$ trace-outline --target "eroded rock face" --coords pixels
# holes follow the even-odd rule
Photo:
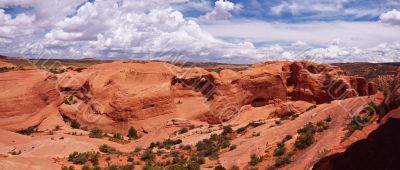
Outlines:
[[[315,103],[322,103],[337,99],[343,99],[360,95],[369,95],[376,92],[373,84],[369,84],[363,78],[346,76],[340,68],[326,64],[320,65],[309,62],[272,62],[258,63],[243,71],[223,70],[219,73],[207,71],[201,68],[182,68],[166,63],[161,62],[117,61],[117,62],[101,64],[77,71],[73,69],[62,74],[54,75],[47,72],[50,76],[32,81],[32,87],[22,88],[32,97],[26,100],[40,108],[44,107],[55,101],[59,95],[62,99],[55,105],[62,115],[78,120],[84,126],[92,127],[97,126],[105,130],[125,132],[130,126],[134,126],[147,132],[151,129],[164,123],[160,121],[182,116],[186,119],[193,119],[214,124],[229,120],[241,111],[241,107],[248,105],[254,107],[258,107],[279,101],[300,100]],[[3,116],[13,113],[16,115],[35,111],[29,110],[11,111],[6,101],[13,97],[4,95],[2,109],[9,109]],[[291,112],[289,107],[282,107],[282,114]],[[23,75],[25,71],[17,71],[13,73],[3,73]],[[18,91],[18,88],[13,88],[11,84],[5,88]],[[201,110],[196,111],[198,104],[202,104]],[[189,111],[197,116],[184,115]],[[29,77],[37,77],[32,73],[28,73]],[[194,107],[188,111],[188,107]],[[37,98],[42,100],[33,100]]]
[[[49,72],[33,69],[35,70],[27,70],[13,71],[2,73],[0,73],[0,89],[2,89],[0,96],[0,127],[4,129],[16,131],[24,129],[28,127],[38,125],[50,114],[58,114],[51,108],[56,108],[59,101],[59,93],[56,88],[57,79],[54,75],[47,73]]]
[[[343,153],[335,154],[325,158],[321,160],[314,165],[313,169],[318,170],[325,170],[329,169],[333,170],[340,169],[352,170],[363,169],[367,170],[384,169],[400,169],[400,165],[398,161],[398,155],[400,155],[400,134],[397,132],[400,128],[400,119],[389,119],[389,121],[382,125],[377,129],[370,134],[366,139],[361,140],[354,143]]]

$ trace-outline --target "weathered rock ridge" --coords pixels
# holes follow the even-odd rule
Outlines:
[[[25,115],[33,117],[38,115],[39,111],[50,105],[56,108],[63,115],[77,120],[87,127],[97,126],[105,130],[125,132],[130,125],[140,128],[145,132],[161,124],[158,120],[167,120],[178,117],[203,121],[214,124],[229,120],[238,114],[243,106],[248,105],[256,107],[288,100],[300,100],[315,103],[323,103],[357,96],[374,95],[377,91],[375,85],[360,77],[346,76],[343,70],[335,66],[308,62],[268,62],[255,64],[243,71],[223,70],[218,73],[208,71],[198,67],[190,68],[177,66],[162,62],[142,62],[119,61],[115,62],[95,65],[78,71],[71,70],[64,73],[55,75],[38,70],[20,70],[0,74],[0,80],[8,82],[1,85],[3,89],[15,92],[2,95],[0,102],[2,121],[14,117]],[[15,127],[22,128],[38,124],[44,119],[42,118],[29,124],[25,124]],[[21,95],[29,96],[29,100]]]

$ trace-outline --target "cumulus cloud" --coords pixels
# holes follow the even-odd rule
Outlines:
[[[231,12],[235,10],[240,9],[240,5],[238,5],[226,0],[217,0],[215,3],[215,8],[211,11],[200,17],[200,19],[205,20],[214,20],[227,19],[231,17],[233,17],[232,16]]]
[[[214,9],[200,17],[204,20],[188,19],[184,16],[182,12],[172,7],[177,4],[192,3],[186,0],[138,0],[134,2],[125,0],[98,0],[91,2],[84,0],[56,1],[10,1],[6,0],[0,2],[0,7],[19,6],[33,10],[12,15],[0,8],[0,53],[18,56],[31,56],[40,55],[44,52],[50,53],[52,57],[63,58],[110,57],[156,59],[168,60],[172,56],[182,55],[192,60],[243,63],[250,63],[268,60],[299,60],[306,59],[325,62],[356,61],[399,61],[400,51],[400,43],[395,43],[400,39],[400,35],[398,27],[377,22],[316,22],[292,24],[282,23],[269,23],[262,21],[233,22],[225,20],[232,17],[232,11],[240,9],[240,5],[224,0],[216,0]],[[332,44],[333,39],[341,39],[340,43]],[[200,26],[203,20],[214,21]]]
[[[389,11],[380,15],[380,17],[379,17],[381,22],[390,24],[395,25],[400,25],[400,11],[399,11],[395,9],[391,10],[393,11]]]

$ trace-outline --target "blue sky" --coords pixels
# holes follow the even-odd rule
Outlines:
[[[67,1],[1,0],[0,5],[0,54],[24,57],[73,58],[133,58],[170,60],[174,57],[181,56],[194,61],[209,61],[243,63],[251,63],[270,60],[299,60],[308,59],[317,62],[389,62],[400,61],[400,1],[396,0],[236,0],[139,0],[132,1],[124,0],[71,0]]]

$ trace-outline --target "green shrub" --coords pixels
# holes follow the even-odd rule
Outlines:
[[[243,127],[241,127],[236,130],[237,133],[242,133],[246,131],[247,126]]]
[[[103,131],[100,129],[96,127],[94,128],[90,131],[89,137],[92,138],[102,138],[103,136]]]
[[[199,164],[195,162],[189,162],[186,168],[188,169],[186,170],[200,170],[201,169]]]
[[[128,162],[133,162],[134,160],[135,159],[129,156],[127,159]]]
[[[227,140],[223,140],[221,143],[221,148],[224,148],[222,149],[227,148],[230,146],[230,142]]]
[[[178,133],[179,134],[183,134],[188,132],[188,129],[187,128],[183,128],[179,130]]]
[[[226,135],[232,133],[233,131],[230,125],[226,126],[224,126],[223,129],[222,135]]]
[[[221,165],[219,165],[215,167],[214,170],[227,170]]]
[[[27,127],[29,128],[25,129],[17,132],[24,135],[30,135],[35,132],[37,131],[37,130],[36,126],[30,126],[32,127]]]
[[[257,121],[251,121],[248,125],[248,126],[252,126],[254,128],[262,125],[266,123],[258,121]]]
[[[119,140],[123,140],[123,138],[122,134],[118,133],[114,133],[113,136],[113,138]]]
[[[284,139],[284,141],[287,141],[292,139],[292,136],[290,135],[286,135]]]
[[[329,116],[323,120],[326,122],[331,122],[332,120],[333,119]]]
[[[284,147],[277,147],[279,148],[275,149],[274,154],[274,156],[280,156],[284,154],[286,150],[286,148]]]
[[[142,154],[141,159],[141,160],[146,161],[153,161],[155,158],[155,156],[151,150],[147,150]]]
[[[302,128],[297,131],[300,135],[299,136],[296,140],[295,144],[294,144],[296,148],[301,149],[303,149],[309,146],[314,143],[314,136],[316,131],[316,127],[310,122],[311,123],[308,123]]]
[[[102,144],[99,148],[100,152],[107,153],[115,153],[118,151],[113,147],[109,146],[106,144]]]
[[[99,157],[100,153],[98,152],[96,153],[92,156],[91,161],[93,165],[99,165]]]
[[[291,157],[289,156],[283,156],[279,157],[276,159],[275,166],[281,166],[287,164],[289,164],[291,161]]]
[[[71,124],[70,126],[75,129],[79,129],[81,125],[80,124],[78,121],[74,120],[73,121],[72,119]]]
[[[81,164],[81,165],[85,164],[88,160],[89,154],[87,152],[83,153],[73,152],[73,153],[69,155],[68,160],[69,161],[73,162],[73,164]]]
[[[128,137],[134,139],[138,139],[139,137],[137,131],[134,127],[130,127],[130,128],[128,132]]]

